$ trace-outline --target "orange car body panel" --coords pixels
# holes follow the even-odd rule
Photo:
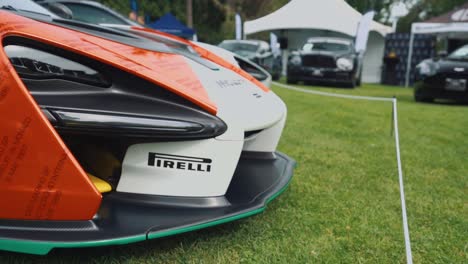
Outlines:
[[[163,53],[147,50],[127,45],[106,39],[54,25],[36,21],[13,14],[6,11],[0,11],[0,34],[4,37],[7,35],[14,35],[23,37],[34,40],[71,51],[107,64],[135,75],[158,85],[194,103],[212,114],[216,114],[217,110],[216,106],[210,99],[206,91],[196,75],[188,64],[183,56],[175,54]]]
[[[16,73],[4,51],[0,48],[0,191],[1,195],[0,204],[0,219],[43,220],[88,220],[92,218],[99,208],[101,201],[101,196],[47,119],[43,116],[41,111]]]
[[[0,190],[2,197],[0,201],[0,219],[39,220],[89,220],[96,214],[101,204],[102,196],[94,186],[53,127],[45,117],[10,63],[4,49],[0,48]],[[182,56],[171,54],[165,54],[144,50],[46,23],[39,22],[4,11],[0,11],[0,41],[9,36],[20,36],[71,51],[108,64],[157,84],[189,100],[212,113],[216,113],[216,107],[210,100],[200,82]]]

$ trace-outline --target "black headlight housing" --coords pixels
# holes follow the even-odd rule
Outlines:
[[[181,140],[211,138],[220,135],[226,131],[227,126],[221,119],[205,111],[191,102],[172,93],[163,88],[126,72],[74,53],[73,53],[21,37],[9,37],[4,40],[4,47],[13,66],[43,111],[58,131],[64,134],[81,134],[106,137],[116,136],[130,138],[142,138],[153,141],[166,140]]]

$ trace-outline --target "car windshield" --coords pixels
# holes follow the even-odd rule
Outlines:
[[[69,26],[77,30],[83,29],[87,33],[95,34],[101,37],[109,39],[110,34],[119,39],[110,38],[111,40],[120,42],[127,45],[132,45],[133,43],[126,42],[126,37],[128,38],[143,37],[146,41],[138,41],[144,45],[151,45],[151,50],[159,52],[167,52],[179,54],[193,59],[208,67],[215,68],[213,64],[201,58],[199,54],[188,45],[171,39],[172,38],[162,37],[156,34],[152,37],[141,36],[138,31],[129,30],[128,32],[124,30],[114,29],[112,27],[106,28],[98,26],[94,28],[87,26],[86,22],[92,24],[97,22],[95,21],[87,21],[82,25],[74,23],[70,24],[71,21],[66,19],[58,19],[59,17],[41,6],[29,0],[0,0],[0,7],[6,9],[10,9],[14,11],[24,11],[30,13],[45,15],[52,17],[53,19],[52,23],[61,25],[66,27]],[[100,22],[115,22],[111,24],[117,25],[116,21],[111,21],[108,19]],[[160,45],[155,45],[156,42]],[[43,20],[39,19],[37,20],[41,21]]]
[[[240,51],[252,53],[256,53],[260,45],[252,43],[247,43],[229,42],[224,42],[220,44],[220,48],[221,47],[230,51],[236,53]]]
[[[319,51],[338,52],[349,51],[350,49],[350,45],[343,43],[331,42],[323,41],[321,42],[309,42],[305,44],[304,45],[302,49],[304,51]]]
[[[94,24],[113,24],[128,25],[132,25],[131,23],[124,20],[107,11],[104,9],[90,5],[75,3],[71,3],[63,2],[63,4],[71,10],[73,14],[73,19],[84,22]]]
[[[16,10],[28,12],[45,15],[53,17],[57,17],[55,15],[43,7],[30,0],[0,0],[0,7],[16,9]]]
[[[468,59],[468,45],[466,45],[458,49],[449,55],[448,57],[452,59]]]

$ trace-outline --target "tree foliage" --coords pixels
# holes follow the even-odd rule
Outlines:
[[[347,3],[358,11],[364,14],[365,13],[372,10],[376,11],[376,15],[375,20],[380,21],[385,23],[388,22],[389,15],[390,11],[390,7],[393,2],[393,0],[346,0]]]
[[[194,26],[200,39],[207,42],[215,43],[225,38],[224,37],[223,26],[226,20],[226,10],[221,6],[217,5],[216,0],[197,0],[193,2],[193,8]],[[138,0],[138,15],[149,17],[151,21],[155,21],[165,14],[169,12],[176,16],[181,21],[185,23],[187,18],[186,7],[186,0],[173,0],[169,1],[163,0],[158,1],[154,0]],[[130,0],[98,0],[103,4],[110,7],[126,16],[131,12],[130,4]]]
[[[236,13],[240,13],[244,20],[254,19],[265,15],[277,9],[286,4],[290,0],[195,0],[193,3],[193,19],[195,29],[200,40],[205,42],[217,44],[224,39],[234,38],[235,26],[234,18]],[[186,23],[186,0],[173,0],[169,1],[163,0],[138,0],[139,10],[139,15],[149,16],[154,21],[166,13],[170,12],[183,22]],[[129,0],[97,0],[100,2],[127,16],[131,12]]]
[[[397,30],[399,32],[411,32],[411,24],[415,22],[420,22],[443,14],[450,11],[459,6],[467,2],[467,0],[419,0],[410,10],[409,14],[401,19],[400,19]]]
[[[289,0],[193,0],[193,14],[194,26],[201,41],[216,44],[225,39],[229,39],[234,37],[235,25],[234,18],[236,13],[240,13],[244,20],[251,20],[263,16],[276,10],[289,2]],[[410,9],[409,15],[401,19],[399,25],[398,30],[404,32],[410,29],[411,23],[421,21],[442,14],[467,1],[468,0],[403,0]],[[151,17],[153,21],[168,12],[173,13],[181,22],[186,22],[186,0],[138,0],[139,8],[139,14]],[[350,5],[363,14],[371,9],[376,11],[376,20],[386,23],[389,22],[390,7],[394,0],[346,0]],[[130,12],[130,0],[98,0],[102,3],[126,15]]]

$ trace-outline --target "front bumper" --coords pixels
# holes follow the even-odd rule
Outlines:
[[[286,189],[292,177],[295,165],[295,161],[286,155],[278,152],[268,155],[250,152],[242,155],[226,195],[221,197],[199,198],[171,198],[160,196],[149,196],[134,194],[112,193],[104,198],[98,214],[93,220],[85,221],[34,221],[0,220],[0,249],[24,253],[45,255],[54,248],[76,248],[125,244],[168,236],[204,228],[232,221],[262,212],[268,203],[274,199]]]
[[[450,90],[446,89],[445,84],[445,78],[441,78],[437,77],[438,78],[427,78],[429,79],[419,81],[415,83],[415,97],[437,99],[443,99],[459,101],[464,101],[464,102],[468,101],[468,87],[463,91],[458,91]]]
[[[354,75],[354,71],[344,71],[337,69],[325,68],[303,67],[299,67],[289,66],[287,75],[288,79],[296,81],[326,82],[329,83],[348,83],[353,81]]]

